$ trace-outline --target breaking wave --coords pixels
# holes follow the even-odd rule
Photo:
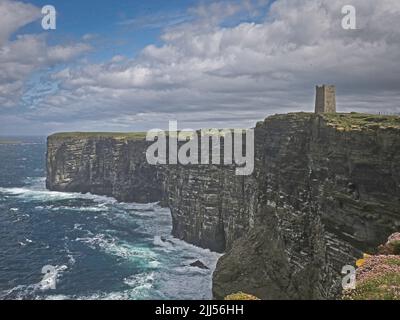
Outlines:
[[[219,254],[193,246],[171,236],[171,217],[169,209],[163,208],[155,204],[119,203],[113,198],[89,194],[54,192],[45,189],[45,179],[42,177],[26,178],[24,187],[0,187],[0,205],[8,215],[0,214],[0,225],[10,229],[10,235],[0,241],[8,241],[6,252],[13,252],[26,262],[26,268],[22,270],[9,270],[7,276],[0,274],[0,298],[23,299],[82,299],[86,300],[105,299],[211,299],[211,279]],[[56,289],[40,287],[41,268],[48,264],[57,267]],[[7,267],[16,257],[11,255],[0,261],[0,267]],[[200,269],[189,265],[196,260],[202,261],[209,269]],[[12,286],[5,285],[10,275],[17,280]]]

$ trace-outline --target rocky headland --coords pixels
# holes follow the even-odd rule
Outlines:
[[[50,190],[99,194],[112,196],[121,201],[150,202],[158,201],[171,209],[174,236],[202,247],[225,253],[219,261],[213,277],[213,293],[217,300],[236,292],[244,292],[263,299],[333,299],[341,295],[341,270],[344,265],[354,265],[364,252],[371,252],[391,234],[400,228],[400,117],[357,114],[327,114],[293,113],[271,116],[255,126],[255,168],[251,176],[236,176],[234,166],[214,165],[163,165],[153,166],[147,163],[145,153],[151,142],[146,142],[144,133],[60,133],[48,137],[47,165],[47,186]]]

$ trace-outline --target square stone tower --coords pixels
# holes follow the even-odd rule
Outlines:
[[[331,85],[323,85],[321,86],[316,86],[316,94],[315,109],[315,113],[336,113],[336,91],[335,86]]]

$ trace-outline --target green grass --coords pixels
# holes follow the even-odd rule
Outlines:
[[[391,242],[387,245],[389,247],[392,254],[396,255],[400,255],[400,240],[396,240]]]
[[[56,133],[48,137],[51,139],[58,139],[79,138],[83,139],[90,138],[105,138],[124,139],[137,140],[141,140],[146,138],[146,132],[129,132],[125,133],[119,132],[64,132],[60,133]],[[212,136],[216,134],[222,137],[224,136],[224,131],[219,131],[224,129],[217,129],[217,131],[213,131],[208,135]],[[192,135],[200,134],[200,129]],[[165,131],[166,136],[169,136],[171,134],[167,131]],[[241,129],[244,130],[246,129]]]
[[[400,266],[400,259],[398,258],[388,258],[386,261],[387,264],[389,265],[396,266]]]
[[[125,133],[119,132],[63,132],[61,133],[57,133],[50,136],[49,137],[50,139],[54,139],[79,138],[83,139],[88,138],[108,138],[121,139],[140,140],[145,139],[147,133],[143,132],[129,132]]]
[[[394,272],[392,273],[386,273],[382,275],[369,279],[365,281],[360,284],[357,284],[357,288],[351,292],[351,294],[345,296],[344,299],[347,300],[400,300],[400,274]]]
[[[400,129],[400,116],[390,115],[378,115],[358,113],[338,113],[334,114],[320,114],[329,124],[333,125],[338,128],[342,128],[345,130],[369,129],[376,130],[374,129],[385,128]]]
[[[270,116],[264,120],[270,121],[277,120],[293,121],[302,120],[308,120],[318,116],[324,118],[330,125],[347,130],[366,129],[391,128],[400,129],[400,116],[396,115],[382,115],[358,113],[353,112],[351,113],[325,113],[316,115],[315,113],[298,112],[296,113],[278,114]],[[260,126],[263,122],[259,122]]]
[[[319,114],[318,116],[322,116],[329,124],[335,127],[339,130],[354,130],[369,129],[374,130],[382,128],[400,129],[400,116],[377,115],[357,113],[337,113],[335,114]],[[107,138],[139,140],[145,139],[147,133],[143,132],[79,132],[64,132],[62,133],[57,133],[50,136],[51,139],[78,138]],[[309,120],[317,116],[313,113],[299,112],[298,113],[278,114],[269,117],[264,120],[272,121],[275,120],[287,120],[296,121],[300,120],[305,121]],[[260,122],[256,125],[262,125],[264,122]]]

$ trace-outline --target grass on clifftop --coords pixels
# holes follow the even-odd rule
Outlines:
[[[144,132],[130,132],[126,133],[118,132],[64,132],[62,133],[57,133],[50,136],[49,137],[49,138],[54,139],[58,139],[58,138],[62,139],[69,138],[109,138],[130,139],[134,140],[136,139],[140,140],[146,138],[146,133]]]
[[[50,139],[57,139],[80,138],[108,138],[138,140],[145,140],[147,133],[145,132],[129,132],[125,133],[119,132],[64,132],[60,133],[56,133],[49,136]],[[211,136],[218,135],[222,137],[226,134],[225,129],[203,129],[203,130],[207,130],[206,135]],[[171,133],[167,131],[164,131],[167,136],[177,137],[176,133]],[[196,134],[200,135],[202,131],[198,130],[191,136],[195,136]],[[246,129],[238,129],[241,130],[248,130]],[[226,129],[227,130],[233,130],[231,129]]]
[[[303,112],[296,113],[278,114],[267,117],[264,121],[270,120],[268,121],[290,119],[295,121],[298,120],[308,120],[316,116],[322,117],[327,121],[328,125],[335,127],[338,131],[363,130],[368,129],[372,130],[381,129],[400,129],[400,116],[390,115],[380,115],[357,113],[331,113],[319,114]],[[65,132],[61,133],[56,133],[48,137],[54,139],[60,138],[62,139],[69,138],[110,138],[138,140],[145,139],[146,137],[146,132],[75,132]],[[264,122],[258,122],[257,125],[262,125]],[[166,133],[168,135],[167,130]]]
[[[389,128],[396,129],[400,129],[400,116],[390,115],[380,115],[357,113],[335,113],[330,114],[320,114],[329,124],[334,126],[338,129],[344,131],[352,130],[371,129],[384,129]]]

